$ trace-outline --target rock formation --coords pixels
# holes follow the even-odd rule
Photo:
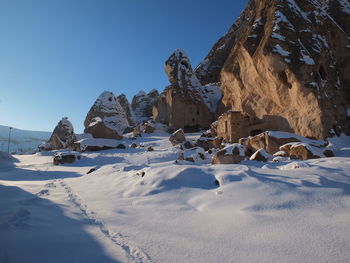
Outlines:
[[[129,125],[132,126],[134,125],[133,119],[133,115],[131,106],[125,94],[122,94],[117,97],[117,100],[123,109],[126,115]]]
[[[95,138],[118,139],[122,139],[121,135],[125,129],[129,125],[126,114],[116,98],[112,92],[104,91],[98,98],[93,105],[88,113],[84,123],[85,129],[84,133],[90,133]]]
[[[145,120],[152,118],[152,110],[153,106],[158,99],[159,98],[159,94],[157,90],[153,89],[147,94],[143,91],[141,91],[133,97],[132,101],[131,106],[133,112],[135,124],[137,124]]]
[[[202,84],[220,81],[224,96],[222,101],[236,111],[241,111],[261,119],[266,115],[275,118],[275,126],[280,126],[279,130],[292,131],[300,135],[322,139],[335,133],[350,132],[350,66],[348,62],[350,58],[350,6],[348,1],[342,0],[250,0],[247,7],[225,36],[218,41],[208,55],[195,71]]]
[[[214,84],[205,86],[202,85],[194,73],[191,66],[189,59],[183,50],[177,49],[168,59],[165,63],[165,70],[171,84],[163,92],[153,108],[153,117],[155,121],[164,123],[168,125],[170,129],[174,130],[180,128],[186,130],[196,130],[199,128],[208,128],[217,116],[216,115],[217,110],[219,107],[222,95],[219,86]]]
[[[41,146],[42,150],[53,150],[66,149],[74,146],[73,145],[73,144],[76,139],[74,132],[72,123],[69,121],[67,117],[64,117],[57,125],[54,130],[49,140],[43,145]]]

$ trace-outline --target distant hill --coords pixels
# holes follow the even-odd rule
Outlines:
[[[34,131],[24,130],[13,128],[11,132],[10,152],[28,152],[37,149],[38,145],[42,142],[48,140],[51,134],[51,132]],[[0,151],[7,151],[8,146],[9,126],[0,125]]]

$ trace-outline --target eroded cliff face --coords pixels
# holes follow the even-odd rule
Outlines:
[[[275,124],[280,130],[291,131],[304,136],[323,138],[334,133],[349,132],[350,84],[350,40],[349,35],[350,7],[349,2],[342,0],[319,1],[315,0],[251,0],[241,16],[228,32],[213,48],[207,57],[196,69],[196,74],[202,83],[209,82],[213,80],[220,80],[223,94],[223,102],[234,110],[244,111],[259,118],[269,117],[275,119]]]

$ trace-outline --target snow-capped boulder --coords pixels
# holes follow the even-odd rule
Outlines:
[[[179,129],[173,133],[169,138],[170,143],[171,142],[173,146],[180,144],[186,141],[186,139],[184,131],[181,129]]]
[[[77,159],[79,160],[81,157],[80,153],[73,151],[58,151],[60,152],[56,152],[53,159],[53,164],[56,165],[68,163],[73,163]]]
[[[240,140],[251,152],[255,152],[262,148],[269,154],[273,154],[279,151],[280,147],[288,143],[297,142],[303,142],[307,143],[316,147],[325,147],[328,143],[325,141],[315,140],[303,137],[292,133],[284,132],[271,131],[267,131],[253,137],[250,137],[245,140]]]
[[[188,149],[183,151],[180,155],[178,159],[190,162],[197,162],[201,161],[206,160],[206,155],[205,151],[201,148],[200,147],[196,147],[194,148]]]
[[[133,97],[132,101],[131,106],[133,112],[133,116],[135,124],[138,124],[142,122],[151,118],[152,116],[152,110],[153,106],[158,99],[159,98],[159,94],[157,90],[153,89],[147,94],[143,91],[141,91]]]
[[[233,144],[227,146],[221,150],[216,153],[215,154],[212,160],[212,164],[237,164],[244,160],[246,155],[245,152],[245,147],[239,144]]]
[[[69,121],[67,117],[64,117],[57,125],[54,130],[50,138],[45,144],[40,146],[41,150],[56,150],[65,149],[73,147],[73,144],[76,139],[74,132],[72,123]]]
[[[253,160],[262,162],[266,162],[273,159],[273,156],[272,156],[265,151],[265,149],[260,149],[256,151],[250,158],[250,160]]]
[[[120,142],[121,141],[112,139],[94,138],[86,138],[88,139],[83,139],[75,142],[74,145],[74,150],[80,152],[99,151],[103,150],[114,149],[118,147],[119,144],[120,146]]]
[[[341,131],[350,132],[350,119],[347,115],[347,110],[350,106],[350,66],[348,62],[350,57],[350,16],[348,1],[338,0],[329,1],[313,0],[268,0],[262,1],[250,0],[245,9],[235,23],[221,39],[217,42],[204,60],[195,70],[197,76],[203,84],[220,81],[223,94],[223,102],[236,111],[243,111],[261,118],[265,115],[272,116],[278,116],[274,124],[282,130],[289,130],[306,137],[311,137],[323,139],[333,133],[339,134]]]
[[[321,148],[316,147],[306,143],[288,143],[290,144],[283,145],[280,149],[284,151],[293,159],[297,159],[304,160],[311,159],[324,158],[325,156]]]
[[[118,139],[122,139],[122,135],[126,127],[130,126],[129,125],[126,114],[117,99],[112,92],[104,91],[98,98],[93,105],[88,113],[84,123],[85,129],[84,133],[91,133],[94,138]]]

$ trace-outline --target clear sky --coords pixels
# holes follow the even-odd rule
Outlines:
[[[85,116],[98,95],[106,89],[117,95],[124,92],[129,99],[140,90],[148,91],[155,88],[161,92],[168,83],[164,68],[164,62],[176,48],[183,48],[189,56],[194,67],[205,57],[214,44],[228,29],[247,4],[246,0],[82,0],[0,0],[0,124],[23,129],[51,131],[62,117],[67,116],[72,121],[76,132],[82,132]]]

